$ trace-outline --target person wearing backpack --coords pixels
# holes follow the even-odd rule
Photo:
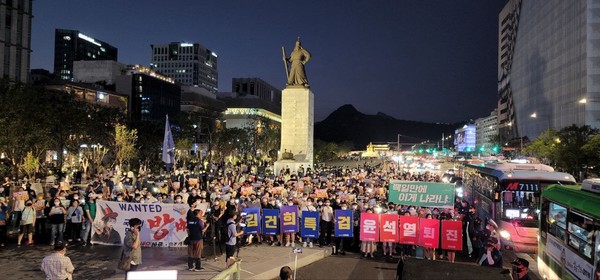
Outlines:
[[[223,240],[225,241],[226,255],[226,263],[227,267],[228,267],[235,263],[234,255],[235,251],[235,246],[237,243],[237,237],[241,236],[244,234],[243,230],[237,231],[236,223],[237,215],[236,211],[232,211],[228,213],[227,227],[226,225],[227,231],[227,236]]]

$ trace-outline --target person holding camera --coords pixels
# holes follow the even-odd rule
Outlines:
[[[516,280],[530,280],[529,273],[528,275],[529,270],[528,265],[529,267],[529,262],[526,260],[522,258],[518,258],[511,262],[513,266],[513,279]]]
[[[226,256],[226,261],[227,267],[233,265],[235,261],[234,256],[235,251],[235,247],[237,243],[237,238],[244,234],[243,230],[237,231],[236,221],[237,217],[237,213],[234,211],[230,211],[228,215],[227,226],[227,230],[228,240],[225,240]]]
[[[188,271],[201,271],[205,269],[201,265],[201,256],[203,248],[203,243],[204,235],[209,226],[203,219],[203,213],[201,209],[196,209],[192,211],[194,216],[187,220],[187,227],[189,231],[188,240]]]

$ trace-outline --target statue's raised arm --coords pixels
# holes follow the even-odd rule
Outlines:
[[[305,49],[301,46],[300,38],[298,38],[296,42],[295,47],[290,56],[285,59],[290,62],[290,66],[289,73],[287,73],[287,86],[302,86],[307,87],[309,86],[304,66],[311,58],[311,54]]]

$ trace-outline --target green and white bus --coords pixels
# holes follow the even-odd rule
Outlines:
[[[541,203],[538,256],[537,260],[539,274],[545,279],[575,279],[596,280],[600,278],[597,274],[600,254],[600,179],[587,179],[580,185],[552,185],[543,190],[541,196]]]

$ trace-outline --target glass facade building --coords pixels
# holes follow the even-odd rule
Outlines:
[[[118,49],[104,42],[86,35],[76,30],[55,29],[55,45],[54,68],[54,72],[60,79],[65,80],[73,81],[73,67],[74,61],[89,60],[108,60],[117,61],[118,55]]]
[[[0,0],[0,78],[7,78],[10,80],[24,83],[28,82],[28,75],[30,68],[31,40],[32,2],[32,0]]]
[[[521,1],[515,40],[512,55],[512,65],[509,72],[514,112],[518,136],[533,139],[549,128],[557,130],[573,125],[587,125],[600,129],[600,0],[579,1],[547,0],[545,1]]]

